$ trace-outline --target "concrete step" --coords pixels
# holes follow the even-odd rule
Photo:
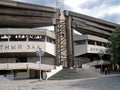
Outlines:
[[[53,76],[48,79],[53,80],[64,80],[67,79],[65,80],[70,79],[79,79],[88,78],[100,76],[102,74],[92,71],[93,70],[88,70],[80,68],[76,70],[74,69],[64,69],[59,72]]]

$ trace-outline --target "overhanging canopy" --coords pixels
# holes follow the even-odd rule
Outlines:
[[[43,6],[30,4],[26,3],[17,2],[8,0],[0,0],[0,28],[6,28],[8,27],[15,28],[13,27],[18,28],[32,28],[36,27],[47,26],[54,25],[56,21],[55,22],[58,13],[58,9],[50,7]]]
[[[70,11],[65,10],[64,13],[65,16],[68,17],[70,16],[72,19],[72,23],[71,21],[72,25],[71,28],[73,28],[79,32],[83,34],[89,34],[102,37],[105,38],[107,38],[111,36],[112,32],[114,32],[116,27],[120,25],[115,23],[114,23],[103,20],[96,18],[85,15]]]

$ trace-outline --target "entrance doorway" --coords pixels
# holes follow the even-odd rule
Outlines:
[[[32,70],[32,68],[29,72],[29,77],[32,78],[40,78],[40,74],[39,70]],[[43,79],[43,71],[41,71],[41,76]]]

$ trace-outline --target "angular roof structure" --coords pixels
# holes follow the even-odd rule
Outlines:
[[[64,13],[64,14],[67,18],[69,15],[72,19],[71,23],[73,24],[70,26],[79,32],[83,34],[89,34],[98,36],[106,38],[110,37],[112,32],[114,32],[116,27],[120,25],[115,23],[110,22],[100,19],[85,15],[70,11],[65,10]]]
[[[18,28],[32,28],[36,27],[47,26],[54,25],[55,23],[55,19],[57,15],[58,11],[58,9],[50,7],[43,6],[31,4],[19,2],[7,0],[0,0],[0,28],[5,28],[3,27],[7,28],[8,27],[15,28],[13,27]]]

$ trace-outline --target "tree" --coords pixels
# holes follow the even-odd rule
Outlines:
[[[113,62],[118,63],[116,62],[120,62],[120,25],[118,28],[117,26],[115,33],[114,31],[112,35],[111,36],[111,40],[110,38],[111,43],[110,48],[111,46],[111,53],[113,61]]]

